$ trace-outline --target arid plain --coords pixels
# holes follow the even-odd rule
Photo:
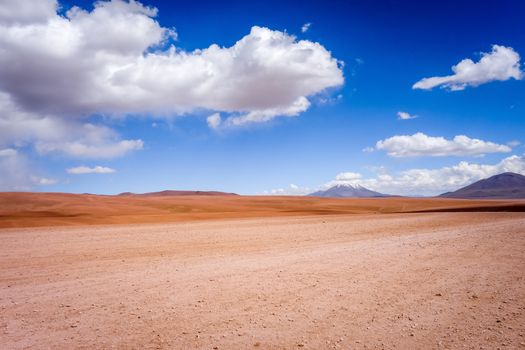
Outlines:
[[[3,193],[0,200],[0,348],[11,349],[41,348],[118,349],[243,349],[247,348],[278,349],[310,348],[381,349],[525,348],[525,217],[523,201],[482,201],[396,198],[374,199],[326,199],[306,197],[180,196],[111,196]]]

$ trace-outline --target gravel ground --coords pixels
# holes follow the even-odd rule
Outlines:
[[[420,214],[346,215],[241,219],[181,223],[10,229],[0,230],[0,349],[192,349],[294,349],[299,348],[322,349],[454,349],[459,348],[484,349],[525,349],[525,213],[426,213]]]

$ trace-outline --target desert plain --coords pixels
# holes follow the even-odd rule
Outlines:
[[[0,200],[0,349],[333,349],[525,349],[525,204],[521,201],[488,201],[394,198],[372,199],[326,199],[306,197],[180,196],[112,196],[3,193]]]

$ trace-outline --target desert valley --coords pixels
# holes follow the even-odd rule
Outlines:
[[[283,1],[53,0],[0,0],[0,350],[117,350],[374,349],[525,350],[525,70],[520,59],[525,49],[525,1],[417,0]]]
[[[52,348],[230,349],[237,348],[289,349],[298,348],[384,349],[525,348],[525,200],[516,199],[483,200],[438,198],[328,198],[309,196],[244,196],[214,192],[168,191],[156,193],[107,196],[42,193],[0,193],[0,288],[0,344],[7,349]]]

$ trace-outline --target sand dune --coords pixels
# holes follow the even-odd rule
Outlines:
[[[305,197],[241,196],[221,195],[207,196],[195,196],[189,195],[179,196],[153,195],[143,196],[129,195],[121,196],[84,195],[56,193],[0,193],[0,227],[24,227],[47,226],[170,222],[194,220],[204,220],[232,218],[335,214],[395,213],[425,211],[492,211],[525,211],[525,201],[515,201],[465,200],[438,198],[419,199],[415,198],[398,198],[344,199]]]

